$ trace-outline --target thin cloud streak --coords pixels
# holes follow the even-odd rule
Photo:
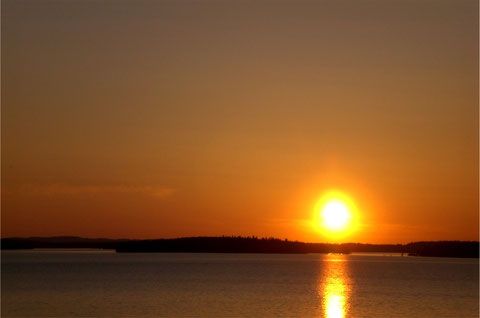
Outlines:
[[[117,185],[80,185],[58,184],[50,184],[48,185],[24,185],[19,188],[18,192],[23,195],[47,196],[64,195],[100,194],[107,193],[141,194],[152,196],[159,198],[165,198],[170,196],[177,191],[175,188],[163,186],[139,186]]]

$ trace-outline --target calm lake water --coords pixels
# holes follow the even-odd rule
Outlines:
[[[92,251],[73,252],[65,251],[20,251],[2,252],[1,309],[2,317],[26,316],[45,317],[241,317],[478,317],[479,303],[478,260],[367,255],[329,255],[317,254],[295,255],[255,254],[121,254]]]

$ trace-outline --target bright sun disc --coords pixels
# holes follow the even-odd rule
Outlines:
[[[314,207],[314,213],[312,221],[313,228],[315,229],[324,236],[331,240],[339,240],[349,236],[358,229],[359,223],[359,213],[353,200],[347,195],[342,192],[334,190],[331,190],[323,194],[316,203]]]
[[[327,228],[335,230],[339,230],[345,227],[350,219],[350,215],[347,206],[343,203],[339,201],[329,201],[324,207],[322,211],[322,218]]]

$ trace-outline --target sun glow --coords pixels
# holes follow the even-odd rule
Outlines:
[[[347,207],[343,202],[334,200],[336,201],[330,201],[323,207],[322,212],[322,218],[325,226],[333,230],[340,230],[346,227],[351,217]]]
[[[323,195],[316,205],[313,223],[315,228],[328,238],[335,239],[345,237],[355,230],[356,226],[357,212],[355,205],[350,197],[338,191],[330,191]]]

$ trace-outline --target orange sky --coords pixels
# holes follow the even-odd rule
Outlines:
[[[400,243],[421,240],[478,240],[478,3],[474,1],[356,1],[99,1],[2,1],[2,11],[2,237],[70,235],[119,238],[149,238],[208,235],[257,235],[316,242],[332,241],[309,225],[315,204],[324,192],[335,189],[353,198],[361,217],[358,230],[341,241],[380,243]]]

